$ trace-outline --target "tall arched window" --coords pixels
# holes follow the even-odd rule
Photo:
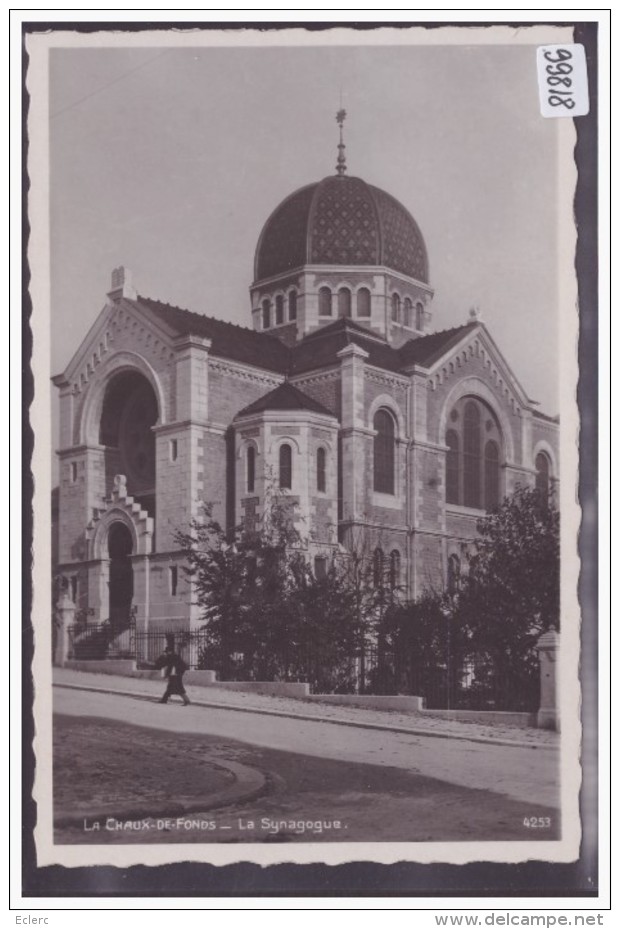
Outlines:
[[[370,291],[365,287],[361,287],[357,292],[356,299],[357,317],[366,317],[366,318],[371,316],[371,306]]]
[[[412,300],[407,296],[404,301],[403,308],[403,325],[407,327],[411,327],[412,325],[413,319],[412,315],[413,311]]]
[[[422,331],[424,327],[424,308],[422,303],[418,302],[416,305],[416,317],[415,326],[417,330]]]
[[[246,463],[247,469],[247,493],[253,493],[255,488],[255,448],[252,446],[248,446]]]
[[[384,409],[379,409],[374,417],[373,426],[375,431],[373,460],[374,466],[374,490],[381,493],[394,494],[395,446],[395,424],[392,415]]]
[[[542,452],[537,455],[535,460],[536,476],[536,489],[539,493],[542,501],[546,503],[548,499],[550,488],[550,462],[548,456]]]
[[[338,292],[338,316],[341,318],[347,318],[351,316],[351,292],[347,287],[342,287]]]
[[[280,445],[279,456],[279,486],[283,489],[292,489],[292,450],[291,446],[287,444]]]
[[[451,429],[446,434],[446,444],[448,447],[446,458],[446,502],[455,504],[459,504],[459,437],[456,431]]]
[[[390,554],[390,585],[393,590],[401,586],[401,556],[398,550],[394,549]]]
[[[332,316],[332,292],[330,288],[326,286],[324,286],[319,289],[319,316]]]
[[[463,444],[463,497],[464,505],[468,507],[480,508],[481,501],[480,461],[481,457],[480,438],[480,411],[477,405],[472,401],[468,401],[465,406],[464,417]]]
[[[384,558],[382,549],[378,547],[374,550],[373,561],[373,583],[375,587],[382,587],[384,579]]]
[[[400,297],[397,293],[393,293],[391,301],[391,317],[393,322],[400,322],[401,301]]]
[[[484,476],[485,484],[485,505],[488,510],[499,505],[499,448],[497,442],[493,440],[488,440],[485,446]]]
[[[321,492],[325,492],[326,488],[326,450],[322,447],[318,447],[316,459],[317,467],[317,491]]]
[[[282,295],[278,294],[275,299],[275,324],[278,325],[282,324],[284,321],[284,299]]]
[[[291,290],[288,295],[288,316],[290,321],[296,320],[297,316],[297,294],[296,290]]]
[[[266,329],[270,328],[271,323],[270,316],[270,302],[267,298],[262,301],[262,328]]]
[[[502,437],[496,417],[483,402],[471,397],[465,397],[458,401],[450,412],[450,425],[445,434],[446,451],[446,503],[479,509],[484,508],[489,509],[498,505],[501,498],[501,475]]]

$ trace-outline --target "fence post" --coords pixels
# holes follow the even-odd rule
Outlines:
[[[560,731],[560,720],[557,705],[557,683],[556,679],[557,659],[557,654],[559,646],[559,634],[553,626],[539,638],[536,646],[539,658],[540,684],[540,702],[537,717],[537,727]]]
[[[55,647],[53,659],[55,665],[59,666],[63,666],[68,658],[70,645],[68,627],[74,624],[75,618],[76,606],[64,590],[60,596],[54,612],[54,616],[57,628],[56,632]]]

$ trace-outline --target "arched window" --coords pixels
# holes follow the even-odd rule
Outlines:
[[[391,317],[393,322],[400,322],[401,301],[400,297],[397,293],[393,293],[391,303]]]
[[[373,561],[373,583],[375,587],[382,587],[384,578],[384,558],[382,549],[378,547],[374,550]]]
[[[296,290],[291,290],[288,295],[288,316],[290,321],[296,320],[297,316],[297,294]]]
[[[456,594],[460,586],[460,576],[461,568],[459,556],[453,553],[448,560],[448,572],[447,581],[448,593],[452,595]]]
[[[268,299],[262,300],[262,328],[266,329],[270,328],[271,323],[270,302]]]
[[[543,503],[547,503],[550,489],[550,464],[548,456],[542,452],[537,455],[535,460],[536,476],[536,488]]]
[[[412,314],[413,308],[411,299],[407,296],[404,301],[403,308],[403,325],[407,327],[411,327],[413,319]]]
[[[275,297],[275,324],[278,325],[282,324],[284,321],[284,297],[280,294]]]
[[[357,317],[371,317],[371,305],[370,292],[367,287],[362,287],[357,292],[356,299]]]
[[[325,492],[326,488],[326,452],[324,448],[320,447],[317,450],[316,463],[317,461],[317,491],[321,492]]]
[[[338,316],[341,318],[346,318],[351,316],[351,292],[348,288],[344,287],[338,291]]]
[[[398,550],[394,549],[390,554],[390,587],[393,589],[400,587],[401,581],[401,556]]]
[[[418,302],[416,305],[416,315],[415,328],[420,331],[422,331],[424,327],[424,308],[422,303]]]
[[[317,580],[324,580],[327,576],[327,559],[324,555],[320,555],[315,557],[314,562],[315,576]]]
[[[485,445],[484,477],[485,483],[485,505],[488,510],[499,505],[499,448],[497,442],[490,440]]]
[[[501,473],[502,437],[496,418],[489,408],[482,402],[471,397],[465,397],[458,401],[450,412],[450,425],[445,434],[446,451],[446,503],[480,509],[497,507],[501,498]]]
[[[279,456],[279,486],[283,489],[292,489],[292,451],[291,446],[287,444],[280,445]]]
[[[446,502],[455,504],[459,504],[459,437],[456,431],[450,429],[446,434],[446,443],[448,450],[446,457]]]
[[[392,415],[384,409],[379,409],[374,417],[373,426],[375,431],[374,444],[374,490],[381,493],[394,494],[395,436],[395,424]]]
[[[332,316],[332,293],[330,287],[324,286],[319,289],[319,316]]]
[[[247,451],[246,466],[247,464],[247,493],[253,493],[255,488],[255,448],[252,446],[248,446]]]
[[[481,504],[480,460],[481,456],[480,441],[481,437],[480,430],[480,411],[477,405],[472,401],[468,401],[465,406],[464,417],[463,452],[463,495],[464,505],[468,507],[480,508]]]

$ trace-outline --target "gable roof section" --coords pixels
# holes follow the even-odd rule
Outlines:
[[[398,353],[388,345],[384,339],[348,318],[342,318],[308,335],[291,349],[291,356],[290,374],[297,374],[338,363],[337,353],[348,344],[356,344],[368,353],[368,364],[392,371],[399,371]]]
[[[460,326],[412,339],[397,349],[392,348],[383,338],[350,318],[342,318],[309,334],[290,348],[272,335],[185,310],[162,302],[139,296],[135,301],[126,300],[179,335],[192,334],[208,338],[212,341],[211,353],[215,356],[250,365],[287,376],[291,376],[339,364],[338,352],[349,344],[356,344],[368,353],[367,364],[396,373],[405,373],[413,364],[429,370],[475,330],[482,332],[499,360],[503,360],[509,379],[520,396],[520,401],[528,405],[528,399],[507,365],[485,327],[478,322],[470,322]],[[273,406],[272,409],[311,409],[316,412],[329,413],[326,409],[299,391],[295,401],[291,392],[297,389],[288,383],[286,394],[278,394],[275,403],[297,403],[297,406]]]
[[[444,330],[411,340],[404,344],[398,351],[401,369],[416,364],[426,368],[430,367],[447,352],[461,341],[463,337],[475,329],[479,324],[475,322],[450,329]]]
[[[332,413],[321,404],[288,382],[285,382],[240,411],[235,418],[255,414],[269,410],[281,411],[294,410],[304,410],[334,417]]]
[[[137,301],[126,301],[138,305],[169,325],[180,335],[190,334],[202,336],[212,341],[211,353],[216,356],[248,364],[283,374],[287,371],[289,350],[280,340],[264,333],[183,309],[138,295]]]

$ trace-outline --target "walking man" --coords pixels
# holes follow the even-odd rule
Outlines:
[[[183,674],[188,670],[188,666],[181,656],[176,653],[173,643],[169,642],[163,655],[156,661],[155,666],[158,669],[165,668],[165,676],[167,680],[167,685],[166,690],[159,703],[167,703],[169,698],[173,695],[179,695],[182,699],[185,706],[189,705],[190,701],[183,685]]]

